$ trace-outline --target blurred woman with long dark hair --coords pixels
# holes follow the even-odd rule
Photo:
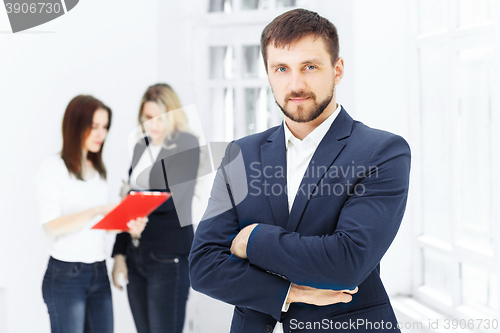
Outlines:
[[[113,316],[110,285],[106,265],[105,236],[107,231],[90,228],[116,205],[108,203],[108,189],[106,181],[106,170],[102,158],[102,148],[111,124],[112,114],[111,109],[92,96],[80,95],[71,100],[65,112],[62,125],[63,145],[61,153],[45,160],[35,178],[40,209],[40,222],[51,239],[49,251],[50,257],[42,285],[43,297],[48,309],[52,333],[70,332],[75,333],[92,332],[113,333]],[[130,233],[137,236],[144,230],[146,218],[129,222]]]

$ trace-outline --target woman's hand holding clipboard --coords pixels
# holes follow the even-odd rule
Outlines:
[[[134,237],[135,235],[140,238],[140,234],[144,228],[148,216],[171,196],[171,193],[163,192],[137,191],[131,191],[119,205],[112,210],[100,221],[91,228],[94,229],[129,231]],[[137,221],[140,217],[141,221]],[[137,220],[134,222],[131,220]]]

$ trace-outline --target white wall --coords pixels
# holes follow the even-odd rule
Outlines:
[[[413,39],[410,32],[410,15],[407,1],[391,0],[355,0],[353,9],[354,49],[353,69],[355,96],[355,117],[368,126],[392,132],[402,136],[407,140],[411,148],[413,146],[410,125],[410,71],[412,64],[412,52]],[[389,295],[410,294],[412,273],[410,245],[412,225],[411,216],[412,200],[410,183],[410,191],[407,209],[400,229],[396,238],[381,262],[381,276]]]
[[[104,148],[104,156],[109,175],[110,192],[116,195],[120,179],[126,175],[129,164],[126,137],[135,124],[138,104],[146,87],[158,80],[158,39],[159,29],[158,0],[143,1],[123,0],[108,1],[87,0],[79,2],[73,10],[56,20],[22,33],[11,34],[5,11],[0,8],[0,113],[2,118],[0,136],[2,159],[0,166],[0,296],[0,310],[6,308],[7,313],[0,313],[0,332],[50,332],[48,315],[41,293],[41,285],[48,258],[46,251],[47,241],[38,223],[36,202],[32,190],[32,179],[42,159],[59,151],[61,147],[61,125],[63,113],[70,99],[79,94],[91,94],[107,103],[113,109],[113,120],[109,136]],[[116,332],[134,332],[133,325],[125,294],[114,291],[115,327]]]

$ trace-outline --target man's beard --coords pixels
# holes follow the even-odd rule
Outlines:
[[[299,105],[297,108],[296,115],[294,115],[288,111],[275,100],[276,103],[286,117],[296,122],[309,122],[314,120],[321,115],[332,100],[334,95],[335,89],[335,85],[333,85],[331,90],[331,94],[325,98],[322,102],[318,104],[316,100],[316,96],[313,92],[307,93],[302,93],[292,92],[286,95],[284,100],[288,102],[290,98],[309,98],[313,100],[314,104],[309,112],[305,111],[303,106]]]

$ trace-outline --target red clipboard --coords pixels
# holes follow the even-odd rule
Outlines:
[[[120,204],[111,211],[102,219],[98,223],[91,228],[93,229],[116,230],[128,231],[127,223],[131,220],[141,217],[145,217],[149,215],[170,197],[172,193],[164,192],[153,192],[131,191]]]

